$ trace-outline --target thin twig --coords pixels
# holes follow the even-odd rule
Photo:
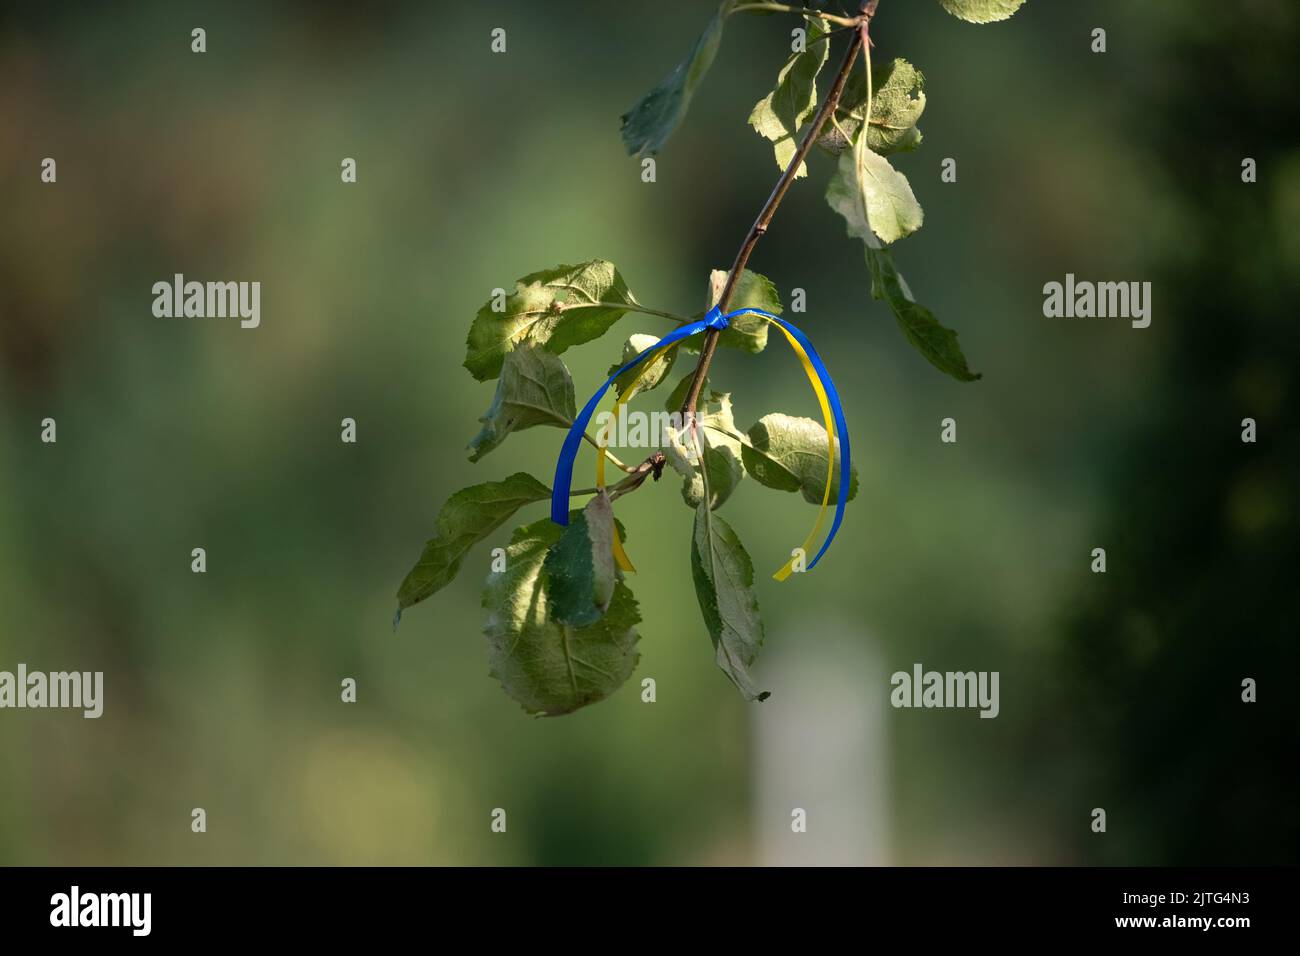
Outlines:
[[[814,9],[776,3],[761,2],[757,3],[742,4],[734,7],[730,10],[730,14],[753,11],[758,12],[777,12],[798,14],[808,17],[816,17],[826,21],[844,26],[856,26],[857,22],[855,18],[842,17]]]
[[[656,451],[649,456],[640,464],[633,469],[631,474],[610,489],[609,495],[611,502],[624,495],[639,488],[648,477],[652,477],[657,481],[662,473],[667,458],[662,452]]]
[[[766,232],[777,209],[820,133],[826,120],[835,110],[850,72],[865,41],[869,42],[868,25],[880,0],[863,0],[861,26],[853,34],[828,94],[820,106],[791,161],[782,174],[750,229],[737,254],[717,303],[719,309],[726,313],[732,295],[757,242]],[[691,383],[680,412],[684,421],[693,421],[700,393],[715,351],[720,332],[713,328],[706,332]]]

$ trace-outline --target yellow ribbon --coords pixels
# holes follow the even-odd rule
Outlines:
[[[831,485],[834,475],[836,432],[828,397],[807,353],[790,332],[783,326],[770,321],[782,332],[799,359],[818,399],[824,418],[825,429],[828,437],[828,470],[822,502],[812,529],[801,547],[805,561],[810,547],[821,529],[828,507]],[[778,581],[784,582],[793,571],[794,555],[772,576]]]

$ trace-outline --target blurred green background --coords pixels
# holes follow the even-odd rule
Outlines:
[[[64,711],[0,711],[0,863],[17,864],[226,864],[1221,863],[1295,860],[1297,474],[1300,163],[1296,4],[1031,0],[1010,22],[976,28],[921,0],[883,0],[874,30],[877,57],[906,56],[929,80],[922,150],[897,158],[926,210],[926,226],[896,252],[915,294],[955,330],[982,382],[959,386],[916,356],[870,289],[860,249],[822,199],[828,159],[794,187],[750,265],[781,287],[807,289],[806,328],[830,363],[846,404],[862,489],[818,572],[784,586],[767,578],[813,517],[799,499],[747,482],[723,510],[755,556],[768,640],[756,674],[772,700],[747,706],[714,665],[689,576],[690,522],[674,479],[621,500],[644,618],[637,675],[611,699],[561,719],[529,720],[487,675],[478,601],[489,548],[474,550],[456,583],[390,626],[397,588],[451,491],[525,469],[548,481],[562,433],[533,428],[473,466],[463,450],[493,392],[461,369],[467,325],[492,288],[556,263],[611,258],[643,303],[682,313],[701,310],[708,270],[726,266],[777,175],[770,148],[745,123],[785,59],[793,17],[733,16],[712,71],[648,185],[619,143],[618,116],[682,58],[714,5],[671,3],[41,5],[0,14],[0,621],[0,668],[104,670],[105,716],[94,722]],[[913,665],[1001,672],[1001,715],[890,709],[888,675]],[[778,346],[757,357],[723,354],[712,382],[733,392],[741,426],[773,410],[816,414],[798,368]],[[1155,282],[1153,325],[1042,317],[1042,284],[1065,276]],[[153,318],[151,285],[173,276],[262,281],[262,324]],[[580,399],[597,386],[628,333],[665,331],[649,317],[626,316],[605,339],[566,354]],[[1260,681],[1258,704],[1240,703],[1241,678]],[[489,53],[489,30],[507,28],[508,53]],[[958,420],[958,444],[939,443],[940,419]],[[808,810],[809,833],[790,833],[791,807]],[[43,157],[58,159],[58,185],[39,182]],[[339,442],[342,417],[357,419],[359,443]],[[342,678],[357,678],[359,703],[339,702]],[[1107,834],[1089,832],[1092,807],[1108,809]],[[208,833],[190,833],[190,808],[207,809]],[[507,834],[488,831],[493,807],[509,811]],[[958,159],[958,183],[939,182],[942,158]],[[357,158],[358,183],[340,183],[342,157]],[[1258,419],[1258,444],[1239,441],[1244,416]],[[1108,574],[1088,572],[1096,546],[1108,549]],[[1244,156],[1258,159],[1259,183],[1240,182]],[[1092,28],[1108,30],[1108,53],[1089,52]],[[38,440],[45,416],[58,420],[58,444]],[[207,29],[207,54],[189,52],[193,27]],[[640,702],[643,676],[657,679],[658,703]],[[190,549],[202,546],[209,572],[190,573]]]

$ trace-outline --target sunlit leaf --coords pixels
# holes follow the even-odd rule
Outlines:
[[[940,4],[951,14],[972,23],[985,23],[1004,20],[1013,15],[1025,1],[1023,0],[939,0]]]
[[[465,367],[480,381],[497,377],[501,370],[505,355],[528,341],[560,355],[569,347],[599,338],[636,303],[624,280],[612,262],[593,260],[576,266],[563,265],[527,275],[517,281],[515,292],[505,297],[503,312],[494,311],[492,298],[478,312],[469,330]]]
[[[817,17],[806,17],[806,48],[791,58],[779,73],[775,89],[756,104],[749,118],[750,125],[761,135],[773,142],[777,166],[784,170],[794,158],[798,146],[797,135],[800,129],[817,111],[816,77],[829,56],[829,43],[821,39],[826,33],[825,22]],[[795,177],[806,176],[806,163],[801,163]]]
[[[825,427],[812,419],[773,413],[764,416],[747,431],[748,442],[742,446],[742,457],[746,469],[760,484],[779,490],[800,492],[806,502],[821,505],[826,490],[828,443]],[[837,437],[830,501],[836,501],[839,493],[839,442]],[[858,486],[856,468],[851,468],[848,501],[856,497]]]
[[[920,145],[922,137],[917,125],[926,105],[924,76],[904,59],[894,60],[872,65],[873,84],[870,122],[867,128],[866,147],[882,156],[914,150]],[[856,138],[861,127],[867,93],[865,73],[855,70],[847,84],[835,113],[836,122],[825,124],[817,144],[835,154],[841,153]]]
[[[483,427],[469,444],[471,461],[477,461],[504,441],[510,433],[539,425],[568,428],[576,415],[573,383],[566,367],[558,356],[538,346],[529,344],[507,353],[492,402],[485,414],[479,419]]]
[[[826,195],[828,204],[845,219],[849,235],[875,245],[891,243],[916,231],[922,225],[923,213],[906,178],[891,166],[886,159],[860,145],[841,153],[836,170],[828,183]]]

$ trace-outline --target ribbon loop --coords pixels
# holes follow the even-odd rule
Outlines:
[[[639,354],[613,373],[582,409],[567,434],[557,462],[552,495],[552,521],[563,526],[568,524],[568,500],[574,462],[588,424],[600,401],[619,376],[650,358],[665,354],[689,337],[709,329],[720,330],[727,328],[731,319],[744,314],[759,315],[778,327],[799,359],[818,399],[823,415],[828,442],[827,474],[822,503],[812,530],[801,548],[805,555],[821,528],[828,507],[831,487],[835,477],[836,444],[838,437],[840,471],[836,506],[831,528],[818,551],[805,568],[813,568],[826,551],[841,526],[849,491],[851,467],[847,425],[840,399],[825,364],[805,334],[796,327],[773,314],[757,308],[742,308],[723,314],[715,304],[700,320],[679,327]],[[617,415],[650,365],[645,365],[615,405]],[[628,571],[634,570],[616,535],[614,553],[620,567]],[[603,445],[598,448],[597,487],[603,489],[606,452]],[[793,557],[773,575],[778,581],[784,581],[793,573],[795,561]]]
[[[726,327],[727,317],[714,314],[717,310],[711,310],[704,318],[679,327],[636,356],[612,374],[582,409],[572,424],[563,444],[557,461],[552,494],[552,520],[563,527],[568,525],[568,497],[571,486],[573,465],[588,424],[602,398],[618,377],[626,371],[635,367],[663,348],[674,345],[711,327],[708,323],[722,321],[721,329]],[[598,449],[603,462],[606,453],[603,447]]]

